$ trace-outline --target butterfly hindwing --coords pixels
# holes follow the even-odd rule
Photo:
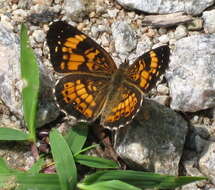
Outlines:
[[[104,127],[112,129],[116,129],[121,127],[129,123],[134,117],[139,110],[140,107],[142,103],[143,97],[143,95],[140,90],[126,83],[123,83],[116,92],[115,97],[114,97],[105,104],[107,104],[101,115],[101,123]]]
[[[137,85],[144,93],[149,91],[155,84],[161,74],[163,73],[167,66],[167,64],[169,60],[169,55],[170,51],[168,46],[161,46],[148,52],[137,58],[133,64],[128,68],[128,72],[127,76],[129,81]]]
[[[59,106],[63,111],[79,120],[86,121],[92,121],[96,119],[99,115],[106,99],[107,89],[108,91],[108,86],[107,79],[84,74],[85,75],[75,74],[73,75],[68,75],[61,79],[57,84],[55,88],[55,96]]]
[[[51,25],[47,35],[47,41],[50,51],[51,57],[51,61],[55,70],[56,71],[62,73],[78,72],[95,73],[99,73],[108,75],[113,73],[117,68],[114,62],[109,54],[93,40],[84,34],[74,27],[62,21],[57,21],[59,22],[55,22]]]

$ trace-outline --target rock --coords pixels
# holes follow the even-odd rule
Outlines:
[[[215,183],[215,150],[214,152],[215,146],[215,142],[210,142],[206,147],[205,145],[204,153],[203,151],[202,155],[199,160],[199,167],[201,172],[205,175],[211,180],[214,185]]]
[[[207,109],[215,106],[215,35],[206,35],[196,35],[188,37],[182,39],[177,41],[173,50],[169,65],[169,68],[166,73],[166,77],[169,85],[170,93],[172,100],[170,105],[172,109],[181,111],[186,112],[195,112],[201,110]]]
[[[118,53],[126,55],[134,49],[136,48],[137,42],[136,33],[132,29],[126,22],[122,22],[118,21],[119,22],[114,22],[111,27],[114,41],[115,43],[115,48]]]
[[[1,61],[0,74],[0,98],[4,103],[16,117],[23,121],[23,117],[21,95],[21,91],[23,83],[20,77],[20,62],[19,64],[20,56],[19,58],[20,52],[19,41],[17,36],[11,31],[6,29],[4,25],[0,24],[0,57]],[[39,62],[41,76],[40,74],[41,81],[40,84],[39,107],[38,111],[37,124],[41,126],[54,120],[60,114],[54,102],[53,97],[49,94],[52,94],[53,84],[51,76],[44,66]]]
[[[204,31],[207,33],[215,33],[215,22],[214,24],[215,16],[215,10],[209,10],[211,11],[207,11],[203,12],[203,17],[202,15],[204,22]]]
[[[166,95],[169,94],[169,88],[163,84],[159,84],[157,87],[157,89],[158,93],[162,95]]]
[[[132,123],[127,126],[122,128],[116,132],[115,143],[114,147],[119,156],[127,163],[130,168],[135,168],[149,170],[158,173],[162,173],[172,175],[178,175],[178,166],[182,153],[186,135],[187,131],[187,123],[180,115],[168,108],[153,101],[145,99],[143,103],[142,107],[140,111],[137,115]]]
[[[161,35],[158,39],[161,43],[165,44],[169,42],[169,38],[167,34],[163,34],[165,35]]]
[[[46,35],[44,31],[42,30],[34,30],[33,34],[32,35],[32,36],[36,42],[40,43],[45,41],[46,37]]]
[[[201,30],[203,26],[203,19],[199,18],[194,18],[192,22],[190,22],[187,26],[188,30],[192,31],[195,30]]]
[[[205,1],[199,0],[180,1],[176,0],[154,0],[150,1],[134,0],[117,0],[117,2],[126,8],[135,9],[145,12],[150,13],[165,14],[179,12],[183,12],[192,15],[197,15],[199,14],[208,7],[209,7],[214,4],[214,0],[203,0]]]
[[[159,95],[151,99],[159,103],[160,104],[165,105],[169,105],[170,99],[170,97],[166,95]]]
[[[180,25],[176,27],[175,33],[174,34],[176,40],[177,38],[177,40],[182,38],[186,36],[187,34],[187,29],[184,25]]]
[[[153,15],[145,16],[143,22],[144,25],[149,25],[157,27],[168,27],[176,25],[181,24],[187,23],[192,21],[193,18],[192,17],[188,15],[184,15],[183,13],[171,13],[173,14],[159,15]]]
[[[79,21],[79,19],[85,16],[86,12],[86,8],[84,3],[83,0],[65,0],[64,2],[63,9],[64,9],[67,16],[75,21]]]

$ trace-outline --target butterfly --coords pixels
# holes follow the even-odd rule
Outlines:
[[[143,101],[144,97],[143,95],[151,89],[155,84],[160,74],[163,73],[169,60],[169,55],[170,51],[168,46],[166,45],[153,49],[137,58],[130,66],[127,60],[117,68],[116,64],[108,53],[92,39],[74,27],[63,21],[59,21],[52,23],[47,34],[47,43],[49,47],[51,60],[54,70],[59,73],[63,74],[63,76],[56,84],[54,91],[57,103],[61,110],[68,114],[79,121],[91,122],[100,117],[100,124],[107,128],[114,130],[126,125],[133,119],[139,110]]]

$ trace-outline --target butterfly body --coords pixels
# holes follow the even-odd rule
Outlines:
[[[133,64],[129,65],[127,60],[117,68],[117,67],[113,60],[108,53],[93,40],[66,22],[58,21],[51,25],[47,35],[47,40],[51,56],[51,61],[56,72],[65,74],[57,83],[55,89],[55,94],[59,107],[65,112],[80,121],[93,121],[100,116],[100,123],[105,127],[112,129],[116,129],[129,123],[134,117],[140,108],[143,100],[143,95],[154,85],[157,78],[164,70],[167,64],[169,55],[169,50],[168,46],[162,46],[146,53],[139,57]]]

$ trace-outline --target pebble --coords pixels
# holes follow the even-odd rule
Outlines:
[[[42,30],[35,30],[32,35],[35,41],[39,43],[41,43],[45,41],[46,37],[46,35],[44,31]]]
[[[158,39],[160,42],[165,44],[169,42],[169,38],[167,34],[163,34],[165,35],[161,35]]]
[[[187,29],[184,25],[181,25],[177,26],[177,27],[175,31],[175,36],[174,34],[175,38],[176,39],[178,40],[186,36],[187,34]]]

